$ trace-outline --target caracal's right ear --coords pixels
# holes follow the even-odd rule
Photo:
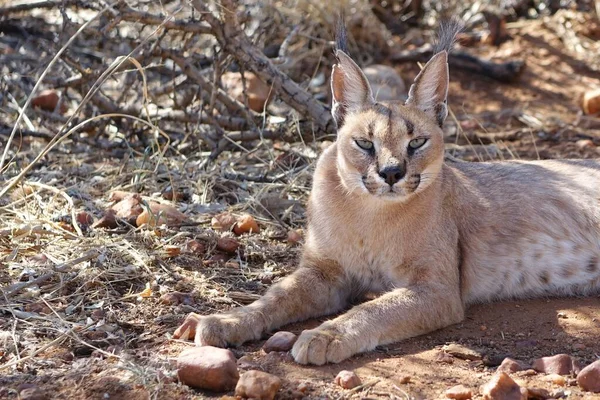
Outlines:
[[[375,103],[371,88],[365,75],[358,65],[342,50],[337,50],[335,54],[337,58],[337,63],[333,66],[331,78],[332,100],[332,114],[337,124],[338,128],[342,126],[347,115],[357,112]]]
[[[409,95],[405,105],[413,105],[422,110],[437,122],[437,124],[441,127],[448,114],[447,99],[449,83],[448,54],[452,49],[457,35],[463,28],[463,25],[457,18],[441,23],[438,33],[438,40],[434,48],[434,55],[428,62],[417,76],[409,91]]]
[[[447,98],[449,82],[448,59],[448,55],[447,51],[443,50],[432,57],[417,76],[413,84],[410,88],[408,98],[405,104],[415,106],[423,111],[436,121],[439,126],[441,127],[448,114],[447,105]]]

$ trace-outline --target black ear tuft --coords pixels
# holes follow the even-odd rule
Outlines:
[[[434,47],[433,53],[434,55],[442,51],[450,53],[455,43],[457,34],[463,30],[464,26],[460,20],[455,18],[441,22],[438,31],[438,37]]]
[[[336,27],[336,51],[340,50],[347,54],[349,54],[347,46],[347,33],[345,25],[345,20],[344,15],[342,10],[338,16]]]

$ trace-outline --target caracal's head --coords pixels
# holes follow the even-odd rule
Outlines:
[[[332,112],[338,126],[337,151],[337,164],[338,174],[345,189],[352,195],[360,194],[387,201],[404,202],[426,189],[437,177],[443,164],[444,149],[442,125],[447,115],[448,69],[448,53],[444,50],[434,55],[416,78],[410,89],[408,100],[403,104],[399,102],[376,102],[366,77],[357,64],[343,50],[336,50],[338,62],[333,68],[331,80],[333,102]]]

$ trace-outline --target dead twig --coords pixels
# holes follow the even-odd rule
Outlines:
[[[30,281],[14,284],[5,289],[1,289],[6,300],[10,298],[25,288],[43,283],[55,276],[57,273],[66,272],[72,267],[83,262],[97,258],[100,253],[98,250],[90,250],[82,256],[54,267],[54,271],[42,275]]]
[[[449,54],[449,65],[454,68],[467,70],[481,74],[502,82],[508,83],[516,81],[524,71],[525,66],[525,62],[520,60],[515,60],[499,63],[488,61],[464,52],[456,51]],[[433,55],[431,46],[425,46],[415,50],[404,51],[391,55],[390,60],[397,62],[427,62]]]
[[[335,124],[327,107],[314,99],[312,95],[307,92],[281,71],[266,57],[262,51],[251,44],[236,22],[235,13],[236,8],[232,0],[223,0],[222,4],[223,16],[222,21],[213,14],[206,3],[201,0],[192,0],[193,7],[202,14],[204,20],[211,26],[213,34],[223,49],[237,59],[239,63],[248,68],[275,91],[283,100],[302,115],[311,119],[317,127],[326,132],[335,132]]]

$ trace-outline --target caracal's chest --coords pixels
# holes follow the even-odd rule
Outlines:
[[[406,241],[402,238],[406,235],[398,221],[383,221],[380,215],[364,210],[360,213],[354,213],[350,209],[342,210],[332,210],[325,207],[316,211],[310,226],[310,232],[311,248],[318,248],[320,253],[337,262],[342,266],[348,278],[357,283],[365,290],[376,291],[384,291],[396,287],[403,287],[409,282],[408,277],[403,267],[407,255]]]

